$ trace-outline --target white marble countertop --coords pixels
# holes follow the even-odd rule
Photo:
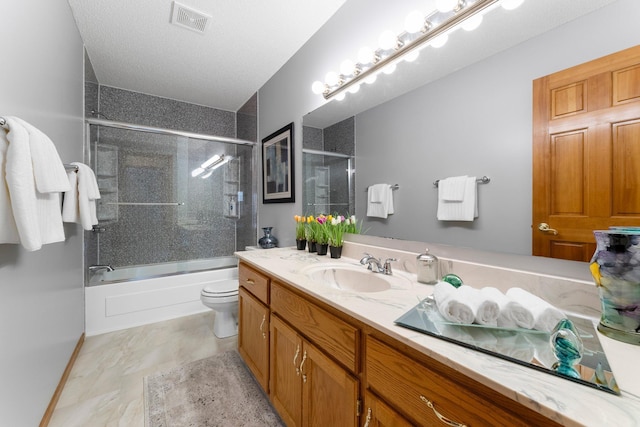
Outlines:
[[[344,257],[338,260],[290,248],[277,248],[266,250],[236,252],[238,258],[266,271],[275,277],[339,309],[349,315],[457,370],[485,385],[561,424],[569,426],[640,426],[640,370],[634,363],[640,359],[640,347],[616,341],[599,334],[599,338],[604,349],[622,394],[618,396],[588,387],[477,351],[395,325],[394,321],[417,304],[421,300],[432,293],[432,287],[417,282],[415,274],[405,271],[395,270],[391,289],[379,292],[360,293],[333,289],[310,279],[308,275],[309,269],[320,268],[324,264],[343,263],[364,269],[356,259]]]

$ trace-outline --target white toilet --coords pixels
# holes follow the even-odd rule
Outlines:
[[[214,326],[214,334],[219,338],[224,338],[237,335],[238,331],[237,317],[238,311],[238,290],[239,284],[238,280],[221,280],[217,282],[210,283],[203,288],[201,292],[201,300],[204,305],[215,311]]]

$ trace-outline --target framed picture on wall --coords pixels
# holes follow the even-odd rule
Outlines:
[[[263,203],[290,203],[295,202],[294,181],[293,126],[292,122],[262,140],[263,192]]]

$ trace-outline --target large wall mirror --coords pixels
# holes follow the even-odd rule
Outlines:
[[[538,78],[637,45],[637,37],[633,33],[629,8],[638,9],[631,0],[539,1],[527,0],[521,12],[513,11],[499,35],[491,31],[491,14],[486,15],[484,32],[455,35],[439,52],[432,49],[421,52],[417,63],[399,65],[395,74],[380,77],[375,84],[364,87],[354,97],[327,103],[304,117],[303,145],[305,150],[332,151],[331,145],[315,146],[313,132],[321,132],[344,121],[353,122],[354,136],[352,165],[339,168],[354,170],[349,187],[354,201],[348,210],[364,220],[364,227],[370,235],[436,243],[527,255],[532,254],[532,82]],[[433,184],[436,180],[459,175],[491,177],[491,183],[478,186],[478,218],[468,222],[439,221],[436,217],[438,190]],[[385,219],[366,218],[366,187],[378,183],[399,184],[394,194],[394,214]],[[318,202],[309,182],[319,183],[315,169],[327,166],[321,161],[304,161],[305,209]],[[424,70],[423,83],[407,89],[407,79],[402,72],[412,67]],[[450,58],[450,50],[466,44],[475,48],[467,60]],[[447,70],[437,70],[440,59],[449,59]],[[511,39],[520,41],[517,45],[506,43]],[[503,44],[494,50],[492,43]]]

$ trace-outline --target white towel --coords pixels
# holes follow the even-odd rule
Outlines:
[[[463,290],[469,294],[468,298],[475,300],[475,323],[483,325],[493,326],[497,326],[497,322],[500,312],[499,304],[486,293],[474,288],[472,288],[466,285],[462,285],[458,290],[465,288],[470,288]]]
[[[465,183],[463,197],[463,201],[448,201],[443,198],[442,189],[439,182],[438,187],[438,196],[437,219],[441,221],[472,221],[478,216],[477,193],[477,188],[476,177],[465,177]]]
[[[562,312],[544,300],[520,288],[512,288],[507,291],[506,296],[518,303],[530,313],[533,318],[533,325],[528,329],[534,329],[547,332],[551,332],[560,320],[567,318]]]
[[[464,176],[452,177],[444,179],[439,181],[438,185],[439,189],[439,195],[443,201],[450,202],[462,202],[464,199],[464,194],[468,176]]]
[[[7,130],[0,128],[0,215],[0,244],[5,243],[11,243],[16,244],[20,243],[20,239],[15,221],[13,216],[11,200],[8,187],[4,181],[6,174],[6,161],[9,144],[7,137]]]
[[[26,129],[29,135],[29,142],[31,153],[31,157],[36,188],[41,193],[57,193],[67,191],[70,189],[64,166],[54,145],[50,138],[41,131],[29,123],[15,116],[14,119]]]
[[[13,223],[6,218],[6,209],[2,216],[3,221],[0,233],[0,243],[17,243],[16,234],[25,249],[29,251],[39,250],[44,244],[62,241],[65,239],[60,209],[60,194],[56,192],[41,193],[37,190],[34,169],[39,168],[45,169],[49,167],[55,171],[59,157],[49,159],[52,165],[43,165],[41,160],[33,160],[29,131],[14,117],[5,117],[9,131],[6,135],[7,145],[5,155],[4,176],[9,196]],[[42,148],[39,142],[32,145],[37,150]],[[59,165],[64,172],[64,166],[60,161]],[[48,186],[43,183],[43,188],[49,190]],[[41,176],[47,176],[47,172],[43,172]],[[35,158],[40,158],[39,154],[35,154]]]
[[[97,225],[98,221],[96,213],[96,200],[100,198],[100,195],[96,178],[92,168],[82,163],[74,162],[71,164],[77,166],[78,171],[67,171],[68,181],[72,189],[65,193],[62,214],[63,221],[81,224],[84,230],[92,230],[93,225]]]
[[[439,312],[445,319],[451,322],[465,324],[472,324],[475,318],[473,306],[460,295],[457,288],[446,282],[438,282],[434,287],[434,291],[433,295]]]
[[[393,202],[393,193],[390,184],[375,184],[368,187],[367,216],[372,217],[386,218],[390,215],[394,213]]]
[[[481,290],[485,297],[490,299],[497,303],[499,307],[499,315],[497,319],[497,326],[504,328],[517,328],[532,329],[534,325],[534,319],[532,314],[518,302],[510,298],[496,288],[492,287],[484,287]]]

